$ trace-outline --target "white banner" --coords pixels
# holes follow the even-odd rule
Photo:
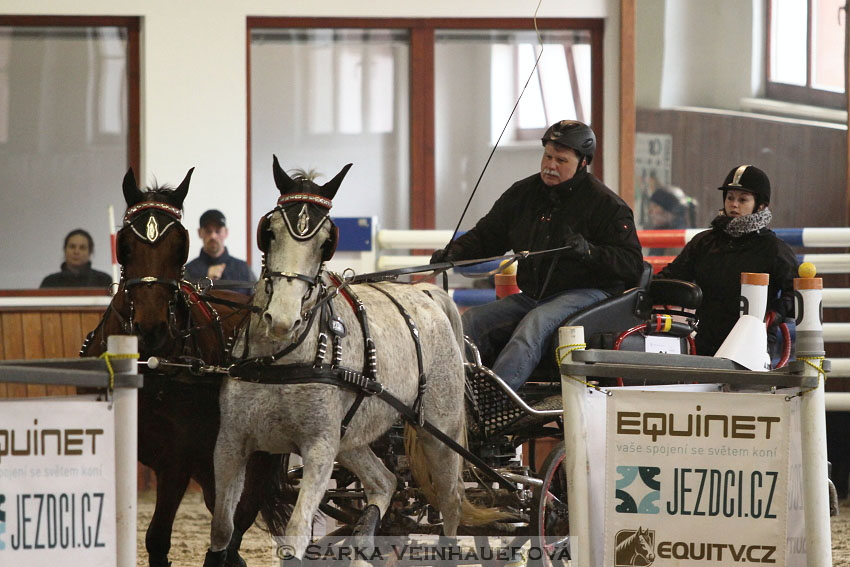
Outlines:
[[[90,567],[116,567],[116,535],[114,414],[105,402],[88,401],[84,398],[31,399],[0,401],[0,566],[49,567],[79,565]]]
[[[785,564],[790,407],[783,395],[726,393],[685,393],[617,389],[607,401],[605,499],[604,565],[618,567],[622,565],[685,566],[692,565]]]

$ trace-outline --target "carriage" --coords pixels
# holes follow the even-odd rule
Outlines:
[[[212,543],[205,565],[242,565],[238,543],[260,507],[271,532],[280,535],[282,558],[298,558],[310,536],[310,523],[316,508],[342,525],[335,535],[354,535],[368,545],[374,535],[439,534],[501,535],[514,550],[531,540],[544,564],[567,562],[569,527],[560,381],[556,359],[547,360],[519,396],[482,364],[473,344],[462,345],[456,308],[437,287],[369,281],[323,273],[322,265],[333,253],[336,237],[327,211],[347,169],[323,186],[289,177],[274,159],[274,175],[282,196],[277,207],[261,219],[257,242],[266,254],[263,285],[258,286],[252,305],[230,293],[194,289],[179,278],[187,247],[179,215],[191,172],[176,191],[140,192],[130,171],[124,183],[128,210],[118,244],[123,271],[120,289],[103,322],[83,348],[90,355],[113,318],[118,330],[140,334],[154,374],[151,384],[175,380],[196,391],[217,391],[226,372],[221,400],[221,429],[216,450],[216,480],[211,483],[213,452],[209,443],[202,444],[201,455],[175,475],[158,472],[158,507],[164,519],[153,522],[147,535],[151,566],[166,562],[171,521],[190,475],[201,479],[208,508],[215,506]],[[565,324],[585,327],[588,347],[628,346],[641,338],[635,331],[652,331],[653,304],[673,304],[693,308],[699,301],[699,289],[687,283],[654,282],[648,264],[639,286],[575,314]],[[290,401],[296,390],[311,400],[323,398],[335,409],[316,418],[316,406],[305,403],[306,413],[274,416],[283,406],[263,404],[283,392]],[[322,471],[309,470],[317,455],[305,450],[305,438],[279,441],[295,423],[307,422],[305,437],[338,437],[318,448]],[[419,429],[426,465],[418,466],[411,454],[410,433]],[[300,449],[305,465],[293,466],[269,453],[289,453]],[[668,328],[684,342],[693,329],[691,320]],[[392,342],[392,360],[382,360],[374,345]],[[384,316],[368,320],[365,304],[382,305]],[[218,401],[204,395],[206,416],[219,410]],[[218,430],[217,418],[200,426],[208,438]],[[549,452],[538,459],[538,441],[550,438]],[[139,413],[143,431],[157,416]],[[281,467],[287,471],[282,484],[273,481]],[[309,492],[313,500],[299,507],[300,496]],[[178,438],[160,441],[185,449]],[[394,373],[407,375],[406,383],[394,382]],[[236,358],[236,364],[224,363],[225,352]],[[463,514],[478,520],[461,526]],[[276,324],[286,327],[282,334],[270,332]],[[156,341],[164,333],[173,339],[165,344]],[[353,349],[344,342],[356,338],[359,344]],[[472,464],[461,468],[459,454]],[[427,460],[440,466],[428,472]],[[336,486],[324,490],[331,477]],[[159,386],[153,398],[164,397]],[[526,446],[524,459],[516,449]],[[289,310],[289,322],[279,314]]]

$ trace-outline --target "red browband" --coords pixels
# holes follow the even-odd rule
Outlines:
[[[332,200],[313,194],[299,193],[294,194],[290,194],[282,195],[278,200],[278,205],[281,206],[287,203],[294,202],[306,202],[315,204],[323,207],[329,210],[332,206]]]
[[[155,202],[143,202],[128,208],[123,218],[124,224],[128,224],[132,218],[142,211],[151,208],[156,208],[174,217],[179,222],[182,218],[182,213],[180,209],[163,203]]]

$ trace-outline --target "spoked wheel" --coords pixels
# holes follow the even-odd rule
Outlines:
[[[538,549],[529,554],[529,563],[551,567],[568,566],[569,555],[569,518],[567,500],[567,485],[564,464],[566,450],[561,442],[549,453],[540,470],[542,485],[534,487],[530,525],[532,545]],[[539,561],[536,555],[540,555]]]

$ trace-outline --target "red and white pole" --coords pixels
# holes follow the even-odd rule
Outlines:
[[[114,210],[114,206],[110,204],[108,207],[108,220],[110,239],[111,256],[112,266],[112,275],[113,283],[119,283],[119,267],[117,259],[116,236]]]

